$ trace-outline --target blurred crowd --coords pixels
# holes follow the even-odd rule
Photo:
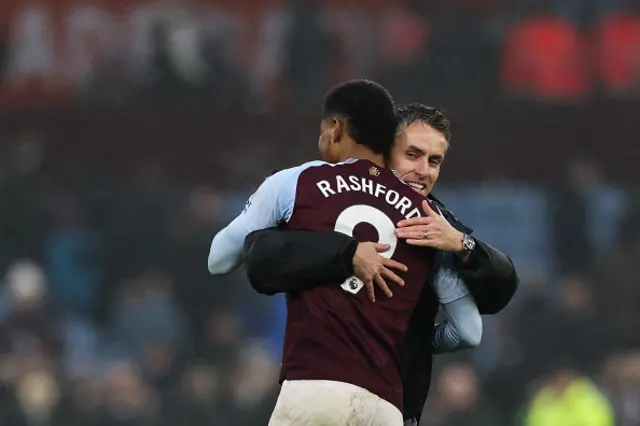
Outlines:
[[[339,80],[355,75],[365,75],[383,82],[399,101],[417,97],[443,103],[464,99],[503,96],[550,102],[574,102],[595,97],[637,97],[640,93],[640,68],[637,63],[640,35],[640,13],[638,2],[631,0],[460,0],[444,2],[393,2],[374,16],[363,19],[359,11],[343,12],[324,7],[320,0],[294,0],[271,14],[268,22],[273,27],[263,51],[242,62],[236,60],[231,49],[233,38],[207,38],[207,26],[188,23],[197,12],[186,13],[182,20],[160,21],[157,27],[150,61],[139,81],[142,95],[210,97],[222,108],[237,105],[253,108],[275,108],[291,105],[301,109],[313,108],[326,89]],[[189,38],[183,35],[186,27],[199,30]],[[107,67],[104,74],[107,84],[112,76]],[[268,59],[261,59],[265,52],[271,53]],[[342,27],[357,27],[346,32]]]
[[[19,140],[0,156],[0,268],[3,276],[0,294],[0,424],[13,426],[30,425],[240,425],[266,424],[278,392],[279,352],[283,330],[281,307],[270,308],[273,300],[253,295],[239,273],[226,279],[211,279],[205,265],[210,241],[219,225],[221,199],[209,188],[180,188],[176,183],[164,181],[161,169],[152,165],[141,167],[139,177],[133,182],[103,186],[83,185],[60,187],[41,168],[44,153],[38,142],[27,137]]]
[[[445,2],[410,0],[343,3],[329,0],[250,1],[240,2],[200,0],[130,1],[126,7],[118,1],[67,3],[62,0],[47,0],[37,5],[22,3],[6,12],[13,18],[4,29],[0,20],[0,66],[5,85],[13,87],[5,97],[20,100],[15,94],[25,92],[39,81],[43,94],[50,95],[63,85],[83,97],[114,104],[132,99],[202,99],[216,103],[221,108],[240,107],[260,111],[294,105],[298,109],[313,108],[327,87],[342,79],[365,76],[384,82],[400,101],[418,97],[445,104],[455,100],[499,96],[550,102],[576,102],[593,98],[636,98],[640,92],[640,69],[638,61],[640,14],[637,0],[453,0]]]
[[[231,189],[175,179],[160,155],[136,165],[134,175],[90,173],[78,160],[68,180],[46,167],[53,148],[44,133],[7,131],[0,121],[0,426],[64,426],[265,425],[278,393],[277,379],[286,313],[283,298],[254,295],[241,271],[223,278],[209,276],[205,263],[212,235],[240,211],[252,187]],[[558,103],[579,103],[598,98],[636,98],[640,92],[640,2],[629,0],[466,0],[439,2],[371,2],[352,9],[314,0],[289,1],[270,8],[253,28],[238,15],[221,13],[205,1],[171,0],[145,3],[156,18],[144,21],[151,30],[149,44],[118,40],[83,61],[65,61],[65,78],[74,77],[75,94],[92,103],[176,100],[255,112],[287,106],[300,110],[316,107],[329,84],[356,75],[380,79],[400,101],[422,101],[449,107],[499,96]],[[594,160],[577,158],[566,169],[566,179],[552,185],[506,181],[476,182],[470,174],[458,186],[437,185],[435,192],[477,235],[512,256],[522,279],[520,292],[507,310],[496,317],[486,317],[484,341],[476,351],[439,356],[423,425],[640,426],[640,270],[640,196],[635,188],[608,181]],[[0,97],[25,86],[35,76],[57,71],[54,59],[30,43],[45,21],[43,10],[25,8],[23,20],[0,32]],[[262,36],[252,50],[244,50],[237,31],[251,27]],[[77,13],[79,27],[89,32],[102,14]],[[265,149],[256,138],[254,151],[239,163],[251,169]],[[229,167],[221,182],[240,182],[247,171]],[[231,150],[233,140],[224,140],[233,156],[245,154]],[[552,151],[530,161],[546,162]]]

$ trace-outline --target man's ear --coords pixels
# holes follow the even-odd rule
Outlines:
[[[342,118],[333,118],[331,125],[332,129],[331,140],[332,143],[337,143],[341,142],[344,130],[346,132],[346,120]]]

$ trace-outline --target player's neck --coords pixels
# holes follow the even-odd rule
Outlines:
[[[367,160],[382,168],[385,168],[384,160],[383,156],[375,153],[368,148],[358,144],[354,144],[354,146],[349,151],[343,161],[349,158],[353,158],[361,160]]]

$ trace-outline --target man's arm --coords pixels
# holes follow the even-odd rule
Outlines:
[[[447,321],[437,325],[435,331],[432,342],[432,353],[437,354],[451,352],[477,347],[481,341],[483,330],[482,319],[472,295],[470,294],[460,299],[442,305],[447,318]]]
[[[276,229],[266,229],[250,233],[245,239],[243,256],[249,280],[254,289],[260,293],[270,295],[282,292],[296,292],[303,291],[328,282],[341,282],[353,275],[353,258],[358,246],[357,241],[351,237],[334,231],[308,231],[300,230],[284,231]]]
[[[455,263],[455,255],[450,253],[440,253],[435,264],[437,271],[432,280],[432,284],[447,317],[447,321],[437,326],[433,340],[433,353],[449,352],[478,346],[482,337],[482,319],[474,298],[457,270]]]
[[[476,239],[476,247],[464,263],[460,259],[456,259],[456,269],[473,295],[482,315],[496,314],[505,308],[513,297],[519,285],[519,279],[514,265],[510,258],[488,244]]]
[[[267,178],[254,194],[249,198],[242,213],[214,237],[211,246],[208,259],[208,268],[211,274],[225,274],[231,272],[241,264],[243,248],[246,236],[256,230],[273,227],[290,219],[294,204],[298,177],[301,171],[314,163],[308,163],[295,168],[283,170]]]
[[[376,299],[376,286],[386,297],[392,297],[392,292],[388,285],[389,281],[401,286],[405,283],[393,270],[406,271],[406,266],[379,254],[389,250],[389,245],[371,242],[359,243],[351,237],[334,231],[285,231],[274,229],[253,232],[246,237],[244,249],[244,259],[250,282],[259,293],[270,295],[282,292],[293,293],[303,291],[320,285],[343,282],[354,275],[364,282],[368,298],[374,303]]]
[[[244,261],[247,267],[250,282],[258,292],[265,294],[300,291],[330,282],[340,282],[353,275],[353,258],[357,245],[351,237],[333,232],[285,231],[273,229],[255,231],[249,235],[244,245]],[[463,266],[458,260],[455,265],[460,268],[460,275],[474,298],[481,314],[493,314],[501,310],[511,299],[518,285],[518,278],[512,263],[506,256],[477,239],[476,249]],[[455,227],[465,233],[472,233],[471,229],[467,228],[440,203],[435,199],[445,218]],[[465,293],[456,295],[463,298]]]
[[[467,259],[457,259],[455,264],[460,275],[471,292],[482,315],[488,315],[495,314],[504,309],[513,297],[519,285],[519,279],[515,267],[510,258],[495,248],[475,238],[476,247]],[[454,227],[465,234],[471,235],[473,230],[465,225],[439,200],[432,195],[428,195],[429,199],[436,204],[447,221]]]

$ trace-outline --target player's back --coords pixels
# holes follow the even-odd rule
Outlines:
[[[355,160],[335,165],[323,164],[307,168],[299,174],[292,215],[286,227],[290,229],[333,230],[352,235],[360,241],[379,241],[390,245],[391,249],[385,254],[406,265],[409,271],[403,275],[406,285],[395,289],[393,298],[379,297],[374,304],[367,298],[361,282],[354,277],[343,283],[331,283],[288,297],[288,313],[281,380],[308,380],[321,379],[350,383],[366,389],[402,409],[402,388],[397,365],[397,352],[403,341],[411,315],[421,292],[428,279],[431,250],[412,246],[395,237],[395,224],[402,219],[422,215],[421,203],[423,198],[399,180],[391,170],[379,168],[369,161]]]

